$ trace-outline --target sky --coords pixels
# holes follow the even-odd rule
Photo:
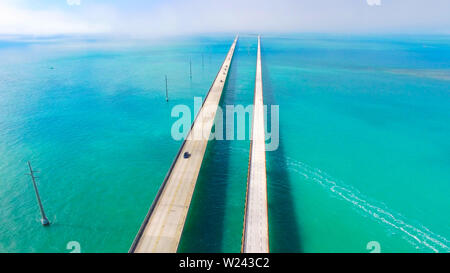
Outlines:
[[[0,35],[33,35],[88,34],[107,34],[141,36],[152,36],[209,33],[282,32],[367,33],[411,33],[450,34],[450,0],[221,0],[53,0],[0,0]]]

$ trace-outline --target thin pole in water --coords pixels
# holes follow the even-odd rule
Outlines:
[[[190,57],[190,63],[189,61],[190,65],[190,79],[192,79],[192,62]]]
[[[50,223],[45,214],[41,200],[39,194],[35,179],[38,178],[34,176],[35,170],[34,172],[31,166],[31,164],[28,160],[28,165],[30,172],[29,176],[30,175],[31,176],[36,196],[39,206],[41,214],[42,217],[41,222],[43,226],[48,226]]]
[[[168,94],[168,82],[167,75],[165,75],[166,90],[166,101],[168,102],[169,101]]]

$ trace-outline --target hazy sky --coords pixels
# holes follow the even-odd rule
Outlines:
[[[169,35],[212,32],[345,32],[371,33],[375,32],[434,33],[450,34],[450,0],[224,0],[220,1],[216,0],[0,0],[0,34],[22,34],[45,35],[79,33],[99,33],[128,34],[140,36],[155,35]]]

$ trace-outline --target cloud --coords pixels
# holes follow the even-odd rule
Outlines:
[[[81,5],[81,0],[67,0],[67,4],[71,6],[76,5],[78,6]]]
[[[395,0],[383,2],[383,8],[373,8],[369,5],[377,6],[382,4],[380,0],[354,0],[350,1],[320,0],[311,1],[307,0],[229,0],[225,1],[215,0],[173,0],[165,1],[151,9],[142,9],[118,24],[113,25],[114,30],[120,32],[130,32],[145,35],[163,34],[167,33],[182,34],[205,32],[345,32],[362,33],[385,32],[448,32],[450,28],[450,0]],[[125,10],[121,15],[127,14]]]
[[[68,34],[76,34],[81,33],[85,34],[96,33],[104,33],[110,31],[109,23],[98,20],[92,20],[96,16],[93,14],[72,13],[58,9],[31,9],[18,6],[7,2],[0,2],[0,34],[41,35]]]
[[[381,4],[381,0],[366,0],[368,5],[371,6],[380,6]]]
[[[214,0],[155,0],[151,1],[145,0],[101,0],[94,1],[72,0],[48,0],[44,1],[24,0],[0,0],[0,34],[33,34],[38,35],[84,33],[107,33],[145,37],[152,36],[205,33],[236,32],[348,32],[368,33],[373,32],[450,33],[450,0],[394,0],[390,1],[374,0],[352,0],[347,1],[325,0]],[[384,8],[373,8],[382,4]]]

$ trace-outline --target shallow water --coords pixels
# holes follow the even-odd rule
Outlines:
[[[450,44],[448,39],[424,37],[409,38],[365,37],[350,38],[316,39],[306,36],[298,36],[287,39],[266,37],[263,48],[263,57],[266,102],[280,104],[281,142],[283,149],[268,154],[269,194],[272,202],[270,208],[271,246],[273,251],[298,251],[291,247],[292,235],[282,230],[294,229],[300,250],[307,252],[366,252],[367,242],[379,241],[382,252],[449,252],[450,229],[449,215],[450,169],[449,161],[450,113],[449,82],[420,75],[397,75],[385,71],[389,69],[448,69],[450,65]],[[293,211],[284,209],[282,204],[287,204]],[[289,196],[288,200],[283,200],[283,196]]]
[[[263,72],[265,103],[280,105],[280,148],[267,154],[270,243],[271,252],[370,252],[365,248],[370,241],[379,241],[382,252],[448,252],[450,245],[450,183],[450,89],[448,80],[429,76],[450,69],[450,40],[446,37],[349,37],[314,35],[267,36],[262,39]],[[181,143],[169,137],[172,124],[171,110],[174,105],[185,104],[193,108],[193,96],[205,96],[234,38],[228,37],[196,37],[157,41],[124,42],[105,40],[68,40],[20,42],[0,42],[0,220],[0,252],[70,252],[66,248],[68,241],[80,242],[82,252],[126,252],[130,245]],[[179,249],[183,252],[239,252],[242,233],[249,145],[249,141],[212,141],[208,146]],[[257,38],[241,35],[221,104],[251,104],[253,97]],[[39,187],[47,214],[52,224],[48,229],[39,225],[39,213],[30,179],[25,175],[28,159],[40,172]],[[165,74],[169,80],[169,103],[165,101]],[[189,59],[192,60],[193,78],[189,77]]]

